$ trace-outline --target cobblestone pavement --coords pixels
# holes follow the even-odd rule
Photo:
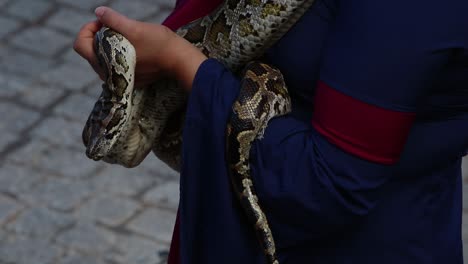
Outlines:
[[[0,135],[0,235],[0,264],[157,264],[165,258],[159,254],[168,251],[178,200],[178,176],[172,171],[153,157],[149,157],[140,167],[130,170],[91,161],[85,157],[80,135],[84,123],[100,91],[100,82],[85,61],[75,54],[72,48],[74,36],[83,23],[94,19],[93,10],[97,5],[106,4],[133,18],[153,22],[161,22],[172,8],[174,0],[0,0]]]
[[[83,125],[98,93],[100,84],[88,65],[73,52],[71,47],[75,33],[84,22],[93,19],[92,11],[96,5],[109,5],[133,18],[153,22],[160,22],[170,11],[175,0],[0,0],[0,111],[2,115],[0,125],[0,222],[0,263],[7,264],[156,264],[164,259],[158,252],[164,252],[168,248],[178,201],[178,179],[176,174],[153,157],[148,158],[140,167],[131,170],[90,161],[84,155],[80,134]],[[465,229],[463,237],[468,239],[468,233]]]

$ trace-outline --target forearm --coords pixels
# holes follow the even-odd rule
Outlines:
[[[169,62],[169,67],[168,72],[176,78],[182,85],[185,90],[189,92],[191,91],[193,81],[200,65],[204,62],[207,58],[201,51],[189,42],[182,38],[174,34],[173,40],[170,41],[168,49],[169,51],[168,58],[171,58],[172,62]]]

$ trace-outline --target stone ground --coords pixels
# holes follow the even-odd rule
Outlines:
[[[0,264],[156,264],[164,261],[171,237],[178,200],[178,175],[151,156],[138,168],[130,170],[91,161],[85,157],[80,135],[84,123],[100,91],[100,82],[87,64],[72,49],[73,38],[83,23],[93,19],[93,9],[98,5],[105,4],[125,13],[131,18],[160,23],[172,8],[174,0],[0,0],[0,114],[0,180]]]
[[[94,18],[92,12],[96,5],[105,4],[123,12],[131,18],[159,23],[168,13],[176,0],[0,0],[0,112],[3,116],[0,123],[0,221],[0,264],[154,264],[163,262],[170,240],[178,199],[178,176],[153,157],[148,158],[140,167],[131,170],[90,161],[85,157],[80,135],[84,123],[100,90],[100,82],[86,63],[75,54],[71,48],[74,36],[83,23]],[[463,237],[468,240],[468,232],[465,227]],[[468,221],[463,221],[464,227],[468,226]]]

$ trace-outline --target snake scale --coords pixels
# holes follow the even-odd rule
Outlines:
[[[196,46],[207,56],[218,60],[235,73],[242,71],[241,89],[232,109],[232,115],[227,125],[226,136],[226,156],[233,188],[239,199],[243,208],[255,229],[268,263],[278,263],[273,236],[264,213],[260,206],[250,174],[249,154],[252,141],[261,137],[270,119],[288,113],[290,109],[290,101],[281,72],[271,66],[258,62],[253,62],[289,30],[315,1],[311,0],[225,0],[221,6],[208,15],[180,28],[176,33]],[[184,119],[187,96],[176,80],[170,79],[159,80],[148,87],[138,89],[134,88],[136,54],[133,46],[120,34],[104,26],[95,36],[95,49],[100,65],[105,69],[106,79],[102,86],[102,92],[91,112],[83,130],[83,141],[86,147],[86,155],[91,159],[120,164],[126,167],[135,167],[152,151],[159,158],[175,170],[180,171],[180,156],[182,140],[182,126]]]

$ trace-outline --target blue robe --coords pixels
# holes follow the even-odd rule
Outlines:
[[[271,121],[262,140],[255,141],[251,153],[252,175],[259,199],[268,219],[275,239],[280,263],[341,264],[345,263],[416,264],[444,263],[459,264],[463,262],[461,231],[462,200],[461,159],[468,148],[468,13],[468,0],[434,1],[317,0],[315,4],[289,32],[267,52],[264,60],[278,67],[284,74],[293,103],[293,113]],[[240,86],[240,79],[214,59],[208,59],[200,67],[195,78],[189,100],[183,138],[183,160],[180,183],[179,232],[178,231],[180,263],[264,263],[264,258],[252,226],[248,222],[232,189],[225,160],[225,129]]]

